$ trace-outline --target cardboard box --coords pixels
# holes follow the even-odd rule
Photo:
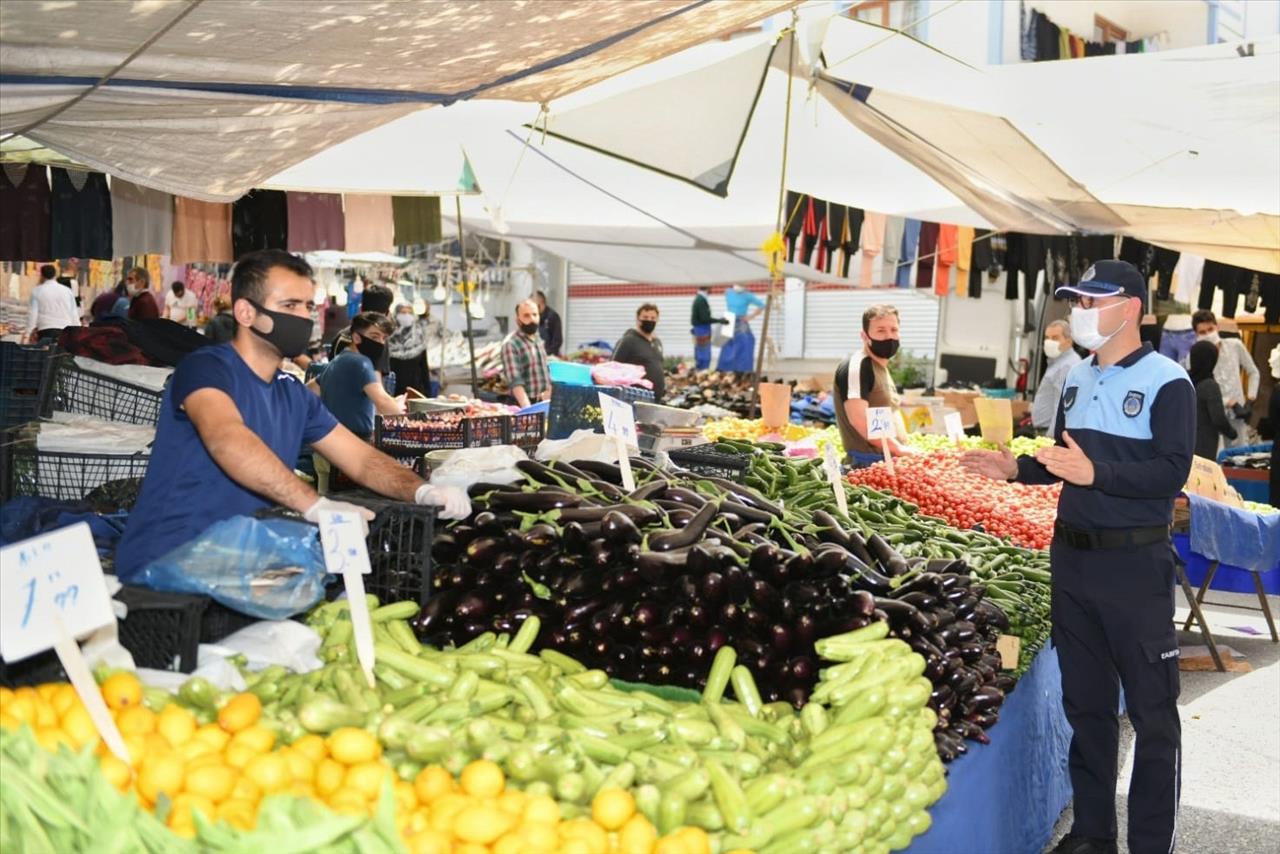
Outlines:
[[[1236,490],[1229,485],[1221,467],[1213,461],[1195,455],[1187,482],[1183,488],[1183,492],[1227,504],[1236,507],[1243,507],[1243,502]]]
[[[977,425],[978,419],[974,401],[981,395],[975,391],[951,391],[943,390],[942,397],[946,406],[954,408],[961,416],[963,425],[967,428]]]

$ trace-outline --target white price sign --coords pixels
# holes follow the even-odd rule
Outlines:
[[[371,572],[365,537],[365,523],[359,515],[351,512],[329,510],[321,512],[320,533],[327,571],[343,578],[350,609],[356,653],[369,687],[374,687],[373,667],[375,662],[374,639],[362,576]]]
[[[944,420],[945,429],[948,436],[953,442],[960,442],[964,435],[964,432],[961,415],[957,412],[946,414]]]
[[[97,551],[88,524],[80,523],[0,549],[0,654],[7,662],[14,662],[51,648],[53,643],[50,627],[56,615],[71,637],[81,637],[112,623],[115,619]]]
[[[840,473],[840,467],[835,448],[833,444],[829,443],[825,446],[824,457],[824,466],[835,495],[838,507],[841,513],[847,515],[848,509],[843,480]]]
[[[635,483],[629,457],[629,446],[638,446],[633,407],[628,403],[618,400],[607,394],[600,392],[599,397],[605,434],[614,439],[619,459],[619,466],[622,476],[624,488],[629,492],[635,490]]]
[[[130,765],[131,758],[119,731],[108,710],[75,638],[114,624],[115,617],[91,531],[86,523],[80,523],[0,549],[0,657],[12,663],[53,647],[70,680],[106,745],[120,759]]]
[[[894,413],[891,407],[870,407],[867,411],[868,439],[878,439],[893,438],[896,434]]]

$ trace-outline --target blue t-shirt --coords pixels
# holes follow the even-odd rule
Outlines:
[[[303,384],[280,371],[269,384],[256,375],[230,343],[201,348],[184,358],[164,395],[149,467],[138,499],[116,553],[116,572],[124,583],[151,562],[193,539],[213,523],[238,515],[250,515],[272,503],[232,480],[211,457],[181,404],[194,392],[208,387],[224,391],[235,403],[245,424],[292,470],[302,448],[324,438],[338,425],[335,419]]]
[[[362,439],[367,439],[373,434],[375,409],[372,401],[365,392],[365,386],[379,381],[371,360],[354,349],[347,349],[332,361],[318,379],[323,403],[340,423]]]

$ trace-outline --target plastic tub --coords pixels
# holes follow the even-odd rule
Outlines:
[[[591,366],[574,362],[558,361],[551,361],[549,364],[550,376],[553,383],[559,383],[577,386],[589,386],[593,385]]]

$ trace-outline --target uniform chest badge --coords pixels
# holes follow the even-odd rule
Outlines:
[[[1143,408],[1145,397],[1143,393],[1136,391],[1129,391],[1124,398],[1122,405],[1122,411],[1128,417],[1133,418],[1140,414]]]
[[[1073,386],[1066,389],[1063,396],[1063,406],[1065,412],[1071,409],[1076,401],[1078,390],[1078,386]]]

